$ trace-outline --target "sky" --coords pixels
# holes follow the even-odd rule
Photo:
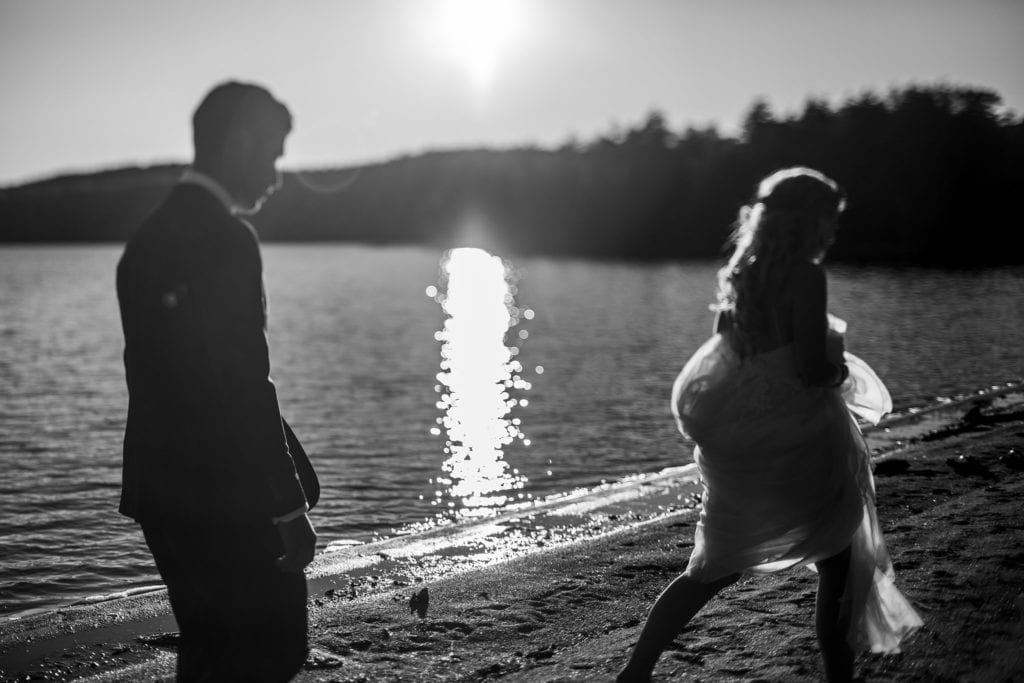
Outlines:
[[[342,167],[435,150],[472,147],[557,146],[572,138],[590,140],[618,126],[637,125],[653,108],[663,112],[673,129],[712,125],[732,135],[754,98],[765,98],[777,113],[795,112],[812,96],[835,103],[868,90],[884,94],[891,86],[940,82],[985,87],[1000,93],[1010,113],[1024,114],[1024,0],[370,0],[163,0],[0,0],[0,187],[63,173],[190,160],[190,116],[209,87],[228,78],[263,83],[288,104],[296,120],[281,167],[291,169]]]

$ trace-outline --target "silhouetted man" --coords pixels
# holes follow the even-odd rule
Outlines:
[[[167,590],[181,634],[177,666],[179,681],[288,680],[301,668],[307,653],[306,583],[302,570],[313,558],[316,537],[306,513],[320,495],[316,477],[299,443],[281,418],[274,385],[270,378],[261,257],[255,231],[238,216],[255,212],[280,183],[276,165],[292,123],[288,109],[260,86],[231,82],[215,87],[198,106],[193,117],[195,160],[165,201],[129,240],[118,267],[117,284],[125,341],[125,363],[129,395],[120,512],[139,521]]]

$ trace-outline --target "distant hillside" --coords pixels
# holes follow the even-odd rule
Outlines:
[[[869,92],[834,109],[811,100],[800,114],[779,119],[760,101],[749,109],[740,138],[721,137],[714,128],[672,132],[656,111],[638,125],[586,143],[556,149],[469,150],[428,153],[360,167],[286,174],[284,187],[254,220],[264,241],[345,241],[486,246],[501,254],[537,253],[640,260],[719,257],[737,210],[762,175],[784,165],[803,164],[821,169],[844,185],[851,200],[833,256],[838,260],[945,265],[1024,264],[1024,253],[1006,248],[1007,232],[1018,225],[1017,188],[1024,175],[1024,122],[1001,111],[999,97],[991,91],[944,86],[896,89],[883,98]],[[164,196],[182,169],[176,166],[122,169],[85,176],[67,176],[0,191],[0,242],[123,241]]]
[[[0,189],[0,242],[62,242],[123,241],[139,223],[160,202],[182,171],[181,166],[160,166],[147,168],[128,168],[83,175],[67,175],[12,188]]]

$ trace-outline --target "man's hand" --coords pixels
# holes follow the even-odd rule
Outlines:
[[[316,534],[307,515],[303,514],[287,522],[281,522],[276,524],[279,533],[286,553],[276,560],[277,566],[283,571],[301,574],[303,570],[312,560],[315,554]]]

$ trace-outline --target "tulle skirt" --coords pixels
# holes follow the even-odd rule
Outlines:
[[[894,571],[878,523],[868,449],[854,415],[876,422],[892,408],[888,390],[866,363],[849,353],[843,354],[851,375],[839,388],[806,387],[798,378],[793,348],[788,346],[741,360],[725,336],[717,333],[698,350],[679,374],[673,388],[672,409],[682,432],[697,443],[694,454],[703,482],[703,504],[687,574],[706,582],[737,573],[767,573],[824,560],[851,546],[851,563],[842,605],[850,621],[849,642],[856,648],[868,647],[875,652],[899,652],[899,642],[922,624],[920,617],[894,585]]]

